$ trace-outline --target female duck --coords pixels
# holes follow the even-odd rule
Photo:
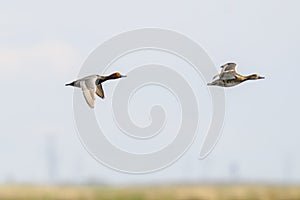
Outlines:
[[[207,84],[207,85],[212,86],[231,87],[239,84],[245,81],[250,80],[265,79],[257,74],[254,74],[246,76],[241,75],[236,72],[236,64],[234,63],[227,63],[221,66],[221,69],[222,67],[221,73],[213,77],[213,82]],[[218,79],[214,80],[214,79],[218,77],[220,77]]]
[[[88,76],[78,80],[72,82],[68,84],[65,84],[65,86],[69,86],[78,87],[82,89],[84,97],[87,103],[90,107],[90,108],[94,108],[94,101],[96,98],[96,93],[100,98],[104,98],[104,92],[101,83],[102,83],[108,80],[121,78],[123,77],[127,77],[124,75],[122,75],[118,72],[116,72],[108,76],[92,75]]]

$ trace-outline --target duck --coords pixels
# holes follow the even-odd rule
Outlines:
[[[208,86],[212,86],[229,87],[235,86],[241,83],[250,80],[254,80],[263,79],[266,77],[263,77],[257,74],[253,74],[245,76],[238,74],[236,70],[237,66],[237,64],[235,63],[227,63],[223,65],[219,68],[222,68],[221,72],[213,77],[213,81],[212,82],[207,84]]]
[[[117,79],[122,78],[127,76],[125,75],[121,75],[118,71],[107,76],[95,75],[90,75],[74,81],[70,83],[65,84],[65,86],[70,86],[77,87],[82,89],[83,95],[89,107],[92,109],[94,108],[94,102],[96,98],[96,95],[101,98],[104,99],[104,91],[102,87],[102,83],[108,80]]]

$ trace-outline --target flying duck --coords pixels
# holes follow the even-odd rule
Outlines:
[[[86,101],[90,108],[94,108],[94,102],[96,98],[96,94],[101,98],[103,99],[104,97],[104,92],[102,87],[102,83],[108,80],[112,79],[116,79],[124,77],[127,77],[124,75],[122,75],[118,72],[117,72],[107,76],[93,75],[87,76],[78,80],[72,82],[67,84],[65,84],[65,86],[69,86],[78,87],[82,89],[83,93],[83,95]]]
[[[245,81],[250,80],[265,79],[257,74],[254,74],[246,76],[241,75],[236,72],[236,66],[238,66],[234,63],[227,63],[221,66],[222,69],[221,72],[213,77],[213,82],[207,84],[208,86],[212,86],[231,87],[237,85]]]

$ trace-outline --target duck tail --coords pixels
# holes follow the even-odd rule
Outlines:
[[[72,83],[65,84],[65,86],[74,86],[75,82],[70,82]]]

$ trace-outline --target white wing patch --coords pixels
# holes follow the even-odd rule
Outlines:
[[[80,84],[81,88],[83,92],[83,95],[86,101],[90,108],[94,108],[94,102],[96,98],[95,94],[96,90],[96,89],[95,85],[91,84],[92,80],[87,80],[85,81],[81,81]]]
[[[93,109],[94,108],[94,104],[97,94],[100,98],[104,98],[104,92],[101,84],[98,84],[99,83],[98,79],[101,78],[99,75],[91,75],[86,77],[85,77],[76,81],[76,87],[80,87],[82,89],[83,95],[87,104],[89,105],[89,107]],[[96,84],[97,81],[97,85]]]

